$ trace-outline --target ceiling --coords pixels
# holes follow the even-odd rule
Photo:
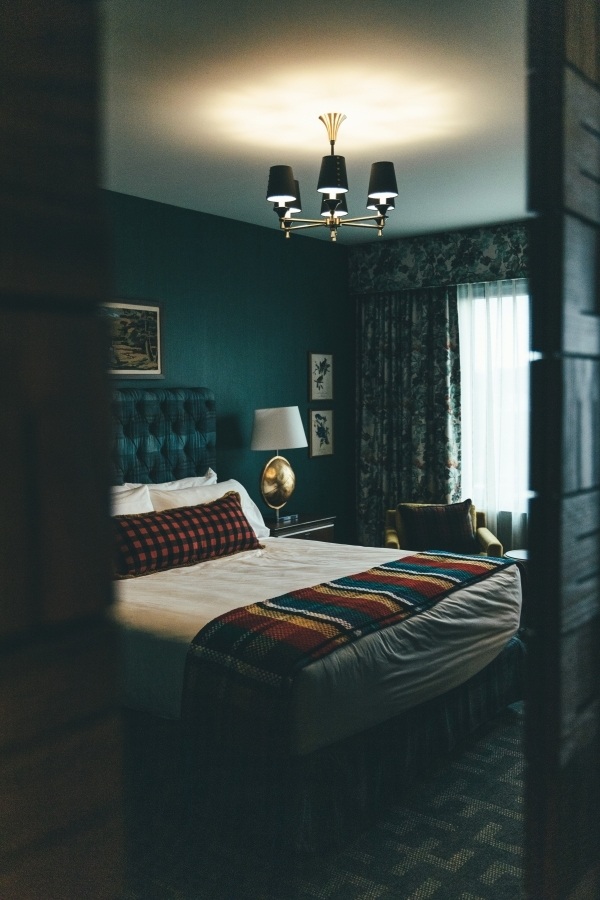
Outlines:
[[[394,161],[399,194],[383,235],[388,238],[519,219],[525,217],[525,0],[290,0],[103,0],[103,186],[108,189],[277,229],[278,219],[265,198],[269,166],[290,164],[300,184],[304,217],[318,217],[320,205],[316,187],[321,157],[329,152],[326,130],[318,118],[321,113],[340,112],[347,116],[340,129],[335,153],[345,156],[350,188],[347,199],[350,216],[364,215],[370,163],[383,159]],[[356,228],[340,229],[339,242],[365,242],[376,233]],[[326,229],[314,229],[307,236],[328,239]]]

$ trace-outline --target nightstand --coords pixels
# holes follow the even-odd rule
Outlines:
[[[293,522],[276,524],[276,520],[268,520],[266,523],[270,529],[271,536],[276,537],[292,537],[302,539],[330,542],[334,541],[334,528],[335,516],[329,517],[299,516],[297,520]]]

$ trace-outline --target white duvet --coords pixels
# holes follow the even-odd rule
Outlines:
[[[294,701],[294,745],[297,753],[306,753],[371,726],[450,689],[471,677],[493,660],[520,625],[521,588],[518,569],[515,564],[470,587],[455,592],[428,611],[402,623],[363,638],[306,667],[298,677]],[[128,706],[172,718],[179,717],[185,659],[190,641],[207,622],[232,608],[271,598],[286,592],[361,571],[410,553],[288,538],[264,538],[264,549],[250,551],[192,566],[116,582],[116,599],[112,613],[119,625],[122,643],[123,703]]]

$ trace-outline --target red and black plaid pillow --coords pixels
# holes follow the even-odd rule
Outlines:
[[[236,492],[229,492],[211,503],[175,508],[159,512],[136,515],[113,516],[115,540],[115,573],[117,578],[133,577],[167,569],[190,565],[205,560],[257,548],[261,546],[241,507],[240,495]]]
[[[405,533],[405,539],[402,545],[402,549],[427,550],[441,550],[462,554],[475,554],[479,552],[479,546],[474,532],[471,512],[472,500],[468,499],[462,502],[454,504],[426,505],[421,506],[406,504],[398,505],[398,512],[402,519]]]

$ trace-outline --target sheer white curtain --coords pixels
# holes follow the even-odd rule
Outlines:
[[[462,498],[471,497],[475,505],[486,512],[488,525],[504,545],[506,550],[527,547],[529,388],[529,301],[527,280],[520,279],[458,285],[458,300],[461,378],[462,461],[461,470]]]

